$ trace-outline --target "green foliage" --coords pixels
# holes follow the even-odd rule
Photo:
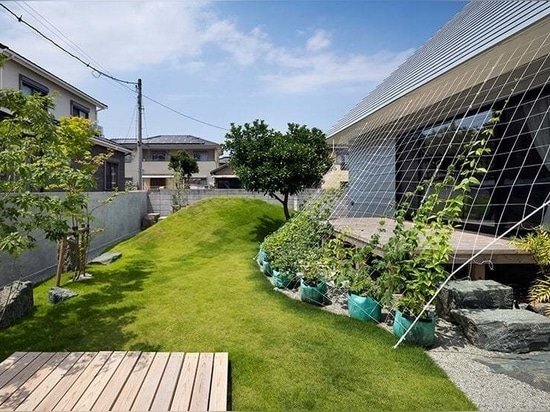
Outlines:
[[[66,219],[71,219],[74,227],[76,220],[90,217],[86,210],[87,199],[84,192],[92,188],[95,182],[93,174],[108,155],[92,156],[90,150],[92,144],[90,139],[95,133],[88,119],[76,118],[67,118],[57,121],[51,113],[54,106],[52,98],[36,95],[26,96],[18,90],[1,89],[0,94],[0,107],[6,108],[11,114],[0,122],[0,250],[16,255],[33,246],[36,231],[43,231],[47,239],[58,240],[65,236],[69,227]],[[65,191],[65,196],[61,198],[47,196],[42,192],[51,190]]]
[[[263,121],[256,120],[251,124],[238,125],[232,124],[231,129],[226,135],[223,150],[231,153],[231,159],[229,163],[239,178],[244,188],[251,191],[262,192],[280,201],[283,205],[285,216],[289,220],[288,202],[289,196],[297,194],[307,188],[317,186],[331,166],[330,150],[326,142],[326,136],[321,130],[292,123],[288,123],[288,131],[284,134],[271,128]]]
[[[228,352],[231,363],[231,410],[267,411],[308,410],[322,411],[405,410],[472,410],[476,408],[455,386],[422,349],[409,346],[391,349],[396,339],[382,328],[324,311],[274,292],[251,259],[260,240],[281,223],[280,207],[258,200],[239,198],[217,198],[193,204],[115,247],[123,256],[112,264],[89,266],[88,271],[94,275],[93,279],[69,284],[80,296],[58,305],[49,305],[47,299],[49,284],[45,283],[35,289],[36,309],[33,314],[0,334],[0,361],[17,351],[50,352],[120,350],[195,352]]]
[[[324,277],[324,263],[319,261],[323,245],[333,234],[332,226],[327,222],[335,203],[341,194],[340,190],[331,189],[324,192],[323,195],[304,206],[302,210],[294,216],[275,232],[264,238],[263,246],[268,255],[269,260],[273,268],[290,274],[294,276],[305,269],[305,276],[311,280],[316,277]]]
[[[197,160],[191,157],[188,153],[184,151],[180,151],[170,156],[170,160],[168,165],[169,169],[175,171],[174,182],[175,180],[176,189],[179,189],[183,182],[183,189],[189,189],[189,182],[191,177],[193,173],[198,173],[199,171]]]
[[[550,303],[550,233],[547,228],[543,226],[539,226],[525,236],[520,238],[516,238],[512,240],[513,244],[521,249],[531,253],[539,268],[539,278],[535,280],[529,289],[529,300],[531,304]],[[545,315],[550,317],[550,308],[547,308]]]
[[[401,310],[413,316],[421,315],[428,300],[433,297],[441,284],[449,276],[444,266],[448,262],[452,249],[450,241],[454,228],[461,216],[464,205],[470,198],[471,187],[480,185],[478,176],[487,172],[480,162],[483,156],[490,153],[487,136],[491,134],[485,129],[476,131],[461,148],[453,163],[443,171],[441,163],[430,179],[424,182],[416,188],[415,192],[406,194],[406,200],[397,206],[395,217],[396,226],[390,239],[383,247],[384,251],[383,257],[378,259],[375,265],[381,273],[380,283],[384,292],[382,300],[384,304],[391,305],[393,293],[403,293],[397,305]],[[422,195],[422,200],[417,209],[411,212],[408,200],[416,195]],[[412,214],[412,223],[407,223],[405,219],[406,214]],[[499,119],[491,119],[491,130]],[[440,179],[435,178],[444,172],[444,177]]]

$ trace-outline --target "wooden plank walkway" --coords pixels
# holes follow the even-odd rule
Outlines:
[[[453,250],[449,257],[449,263],[464,263],[477,253],[483,250],[476,258],[472,266],[476,273],[476,278],[484,278],[484,262],[491,262],[495,264],[531,264],[535,263],[531,255],[527,252],[520,250],[513,246],[509,240],[501,239],[493,243],[494,236],[481,233],[477,233],[455,229],[450,241]],[[337,232],[343,235],[346,241],[357,246],[364,246],[369,239],[379,230],[381,220],[385,222],[382,227],[386,230],[380,234],[380,244],[385,244],[393,232],[395,225],[395,221],[391,219],[375,218],[340,218],[329,221]],[[377,253],[383,254],[380,248]]]
[[[103,351],[99,352],[16,352],[0,364],[0,411],[153,411],[226,411],[228,395],[228,354],[224,352],[218,353],[146,352]]]

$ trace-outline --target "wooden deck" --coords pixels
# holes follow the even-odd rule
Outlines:
[[[449,257],[449,263],[462,263],[466,262],[479,252],[484,251],[474,258],[472,267],[475,273],[475,278],[484,278],[484,264],[488,262],[495,264],[531,264],[535,263],[531,255],[527,252],[515,248],[509,240],[501,239],[494,242],[495,236],[459,230],[455,230],[450,240],[453,251]],[[386,244],[395,227],[395,221],[390,219],[374,218],[340,218],[331,221],[336,231],[342,234],[346,241],[357,246],[363,246],[379,230],[381,220],[385,222],[382,227],[386,230],[380,234],[380,244]],[[382,248],[377,252],[382,255]]]
[[[228,386],[228,353],[139,352],[105,351],[101,352],[17,352],[0,364],[0,410],[5,411],[152,411],[227,410]]]

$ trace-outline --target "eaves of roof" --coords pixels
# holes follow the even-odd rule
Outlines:
[[[50,72],[19,54],[8,47],[0,43],[0,53],[8,58],[13,60],[19,64],[51,81],[64,89],[68,90],[77,96],[95,105],[97,109],[101,110],[109,108],[106,104],[96,99]]]

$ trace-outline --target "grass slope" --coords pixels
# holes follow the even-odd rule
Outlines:
[[[288,298],[272,289],[253,261],[259,242],[282,223],[281,208],[258,200],[234,198],[217,198],[198,203],[181,211],[116,247],[124,256],[109,266],[93,266],[88,269],[94,274],[93,280],[65,285],[81,294],[78,298],[54,306],[47,303],[47,291],[53,280],[35,288],[36,311],[33,316],[0,333],[0,360],[17,351],[143,350],[151,351],[228,351],[231,364],[231,408],[241,410],[467,410],[475,408],[420,348],[403,346],[394,351],[395,338],[381,328],[330,313]]]

